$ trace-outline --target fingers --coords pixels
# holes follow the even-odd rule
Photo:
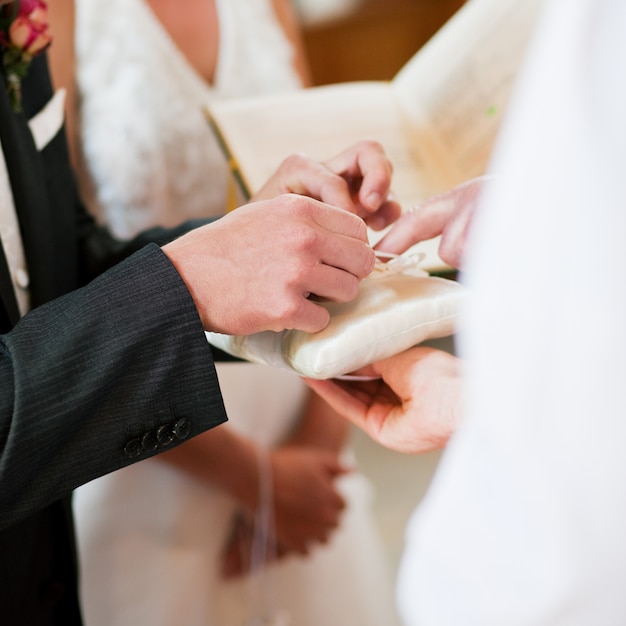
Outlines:
[[[360,280],[371,272],[375,263],[375,255],[367,240],[367,230],[362,220],[353,214],[306,197],[291,194],[247,205],[210,224],[192,231],[162,248],[187,286],[200,314],[205,330],[237,335],[244,335],[267,330],[280,331],[286,328],[294,328],[308,332],[315,332],[325,328],[329,320],[329,314],[323,307],[309,299],[310,293],[331,301],[349,301],[356,296]]]
[[[285,328],[295,328],[309,332],[316,332],[326,327],[329,320],[328,311],[307,297],[311,294],[325,300],[344,302],[352,300],[358,294],[359,282],[373,270],[375,263],[375,256],[367,240],[367,232],[362,220],[348,213],[313,200],[291,195],[291,214],[285,216],[282,226],[287,230],[282,239],[276,243],[272,254],[283,252],[277,256],[276,279],[283,284],[271,290],[271,307],[277,315],[276,324],[269,330],[281,330]],[[299,226],[289,229],[287,221],[293,217],[298,210],[302,212],[302,219]],[[312,228],[312,223],[319,228]]]
[[[460,268],[462,264],[464,250],[474,212],[474,206],[468,205],[466,209],[456,211],[455,215],[455,219],[450,220],[443,232],[439,248],[439,255],[443,261],[452,267],[456,268]]]
[[[382,203],[378,211],[371,215],[364,217],[366,224],[375,231],[382,230],[397,220],[401,214],[401,207],[399,203],[394,200],[392,196],[389,196],[386,201]]]
[[[428,199],[401,216],[386,235],[376,244],[376,250],[400,254],[416,243],[442,235],[439,254],[443,261],[455,268],[460,267],[469,228],[479,201],[480,196],[490,177],[482,176],[465,182],[444,193]]]
[[[312,544],[326,542],[340,521],[341,514],[346,505],[345,499],[337,488],[334,480],[347,469],[337,459],[336,453],[315,446],[303,445],[278,447],[272,454],[272,462],[275,500],[274,505],[276,532],[278,540],[290,549],[304,554]]]
[[[299,234],[301,241],[294,242],[297,246],[293,255],[299,257],[283,266],[280,276],[285,281],[289,291],[284,293],[284,298],[277,297],[274,303],[274,309],[278,315],[277,323],[279,327],[270,329],[295,328],[308,332],[316,332],[326,327],[330,319],[327,310],[307,297],[311,294],[324,301],[346,302],[356,298],[360,281],[372,271],[375,263],[375,256],[367,240],[367,234],[363,221],[348,213],[319,203],[312,220],[323,229],[316,235],[311,231]],[[285,301],[285,309],[281,311],[280,300]],[[280,290],[274,290],[274,296],[280,296]]]
[[[447,195],[453,202],[455,206],[453,210],[447,226],[442,233],[442,238],[439,249],[439,256],[449,265],[456,268],[461,268],[463,255],[471,224],[479,204],[480,198],[492,178],[490,175],[485,175],[467,181],[451,190]]]
[[[427,202],[403,213],[390,230],[375,246],[376,250],[397,254],[401,254],[416,243],[436,237],[442,233],[447,224],[454,207],[454,203],[448,200],[427,201]]]
[[[292,154],[283,161],[274,175],[253,198],[253,200],[267,199],[280,194],[287,194],[291,193],[316,199],[354,214],[357,214],[348,181],[321,163],[313,160],[302,154]]]
[[[374,370],[383,377],[379,381],[359,382],[305,380],[307,384],[338,412],[360,428],[376,441],[391,449],[408,453],[419,453],[441,448],[446,444],[458,421],[460,413],[460,379],[458,358],[440,350],[419,346],[374,364]]]
[[[268,199],[279,194],[290,193],[308,196],[353,213],[366,220],[370,227],[379,230],[396,220],[400,213],[400,206],[390,195],[390,189],[393,169],[380,144],[372,141],[363,141],[352,146],[338,155],[322,163],[313,160],[302,154],[295,154],[288,157],[282,162],[276,172],[254,196],[254,200]]]
[[[393,168],[391,163],[386,156],[381,145],[372,141],[363,141],[349,148],[333,158],[325,162],[326,166],[333,172],[349,181],[359,181],[358,198],[360,206],[369,213],[376,211],[389,195]]]
[[[283,161],[278,171],[282,178],[282,193],[294,193],[300,195],[305,195],[354,213],[352,200],[347,182],[323,164],[312,160],[301,154],[296,154],[288,157]]]
[[[312,231],[306,234],[301,232],[301,247],[310,249],[315,258],[313,264],[306,268],[306,274],[301,277],[306,284],[305,292],[311,293],[328,300],[345,302],[353,299],[358,293],[359,281],[371,273],[375,264],[375,255],[368,241],[366,228],[362,220],[344,211],[320,203],[310,206],[312,221],[323,229],[316,234]],[[303,239],[310,238],[308,242]]]
[[[296,195],[291,197],[291,199],[294,205],[293,210],[297,208],[310,216],[312,220],[320,226],[331,232],[358,240],[366,244],[368,240],[367,230],[362,220],[352,213],[338,209],[337,206],[325,201],[319,201],[304,199]]]
[[[379,143],[371,141],[363,141],[349,148],[333,158],[325,162],[326,167],[346,181],[355,212],[361,217],[365,219],[372,228],[381,229],[393,222],[400,214],[400,205],[390,198],[390,191],[393,168],[382,147]]]
[[[377,366],[384,380],[401,401],[386,417],[380,431],[382,440],[389,446],[402,451],[417,453],[443,448],[458,424],[462,410],[460,362],[459,358],[445,351],[425,346],[417,346],[398,355],[380,362]]]
[[[330,313],[323,307],[308,299],[304,293],[299,302],[300,306],[298,310],[291,313],[280,314],[280,310],[275,312],[279,315],[279,319],[275,323],[267,322],[267,329],[278,333],[282,329],[294,329],[309,333],[314,333],[324,329],[330,323]]]
[[[320,265],[311,275],[308,281],[310,288],[310,303],[317,307],[321,307],[320,302],[348,302],[354,299],[358,293],[359,285],[359,281],[351,274],[343,271],[339,271],[334,267],[326,265]]]

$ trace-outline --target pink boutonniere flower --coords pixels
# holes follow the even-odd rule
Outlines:
[[[19,111],[21,107],[21,81],[26,76],[30,63],[34,56],[44,51],[50,44],[52,39],[49,32],[47,6],[45,0],[0,0],[0,45],[2,57],[2,67],[7,85],[7,89],[15,110]]]

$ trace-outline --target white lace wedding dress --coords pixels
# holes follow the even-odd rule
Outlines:
[[[372,519],[370,486],[358,471],[339,480],[348,504],[341,527],[328,546],[317,548],[309,558],[290,558],[267,567],[263,575],[226,583],[219,575],[219,558],[237,505],[227,494],[193,479],[157,458],[141,462],[79,488],[74,499],[81,572],[81,589],[85,623],[91,626],[127,626],[134,623],[155,626],[241,626],[259,623],[289,626],[395,626],[393,579]],[[291,50],[273,16],[267,0],[217,0],[220,28],[219,62],[214,86],[208,86],[187,62],[143,0],[81,0],[76,3],[78,74],[84,167],[79,169],[79,183],[87,203],[100,220],[109,224],[118,236],[127,236],[156,223],[173,225],[187,218],[224,213],[227,196],[227,168],[202,113],[202,105],[211,99],[298,87],[298,80],[290,65]],[[307,392],[301,381],[290,373],[250,364],[224,363],[217,368],[230,421],[228,426],[269,446],[284,437],[297,419]],[[274,622],[253,622],[268,605],[273,610]]]

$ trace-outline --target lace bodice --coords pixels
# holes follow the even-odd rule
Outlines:
[[[216,0],[220,33],[219,57],[214,86],[207,84],[187,61],[144,0],[80,0],[76,5],[76,29],[77,77],[80,107],[79,118],[84,164],[78,168],[78,180],[85,202],[100,221],[108,224],[118,237],[129,237],[152,224],[174,225],[188,218],[222,214],[227,208],[228,171],[223,157],[202,112],[203,105],[213,99],[298,88],[299,81],[291,63],[293,52],[276,20],[269,0]]]

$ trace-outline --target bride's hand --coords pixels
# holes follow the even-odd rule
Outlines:
[[[255,546],[254,542],[262,539],[255,537],[255,528],[254,521],[250,513],[242,510],[237,512],[232,521],[227,540],[221,555],[221,574],[225,579],[246,575],[252,573],[252,568],[280,560],[292,552],[279,543],[273,535],[268,538],[268,544],[264,546]],[[253,553],[257,553],[263,557],[262,563],[252,563]]]
[[[351,470],[339,461],[336,454],[320,448],[305,446],[285,445],[273,451],[270,457],[273,477],[274,511],[277,541],[288,549],[301,554],[307,554],[314,543],[325,543],[338,525],[346,502],[336,487],[336,479]]]
[[[266,555],[267,562],[289,554],[308,555],[314,545],[326,543],[338,525],[345,505],[344,499],[335,486],[336,479],[350,470],[338,462],[336,454],[318,448],[302,446],[283,446],[269,453],[272,472],[272,489],[273,525],[271,529],[270,547]],[[249,557],[254,539],[254,527],[251,512],[241,513],[235,520],[222,555],[222,572],[225,577],[247,573],[250,568]]]
[[[379,143],[371,141],[362,141],[350,147],[334,157],[324,162],[315,161],[301,154],[292,155],[283,161],[275,173],[253,198],[253,200],[268,199],[284,193],[294,193],[308,196],[347,210],[360,216],[374,229],[379,230],[394,222],[400,214],[400,205],[390,197],[392,166]]]

